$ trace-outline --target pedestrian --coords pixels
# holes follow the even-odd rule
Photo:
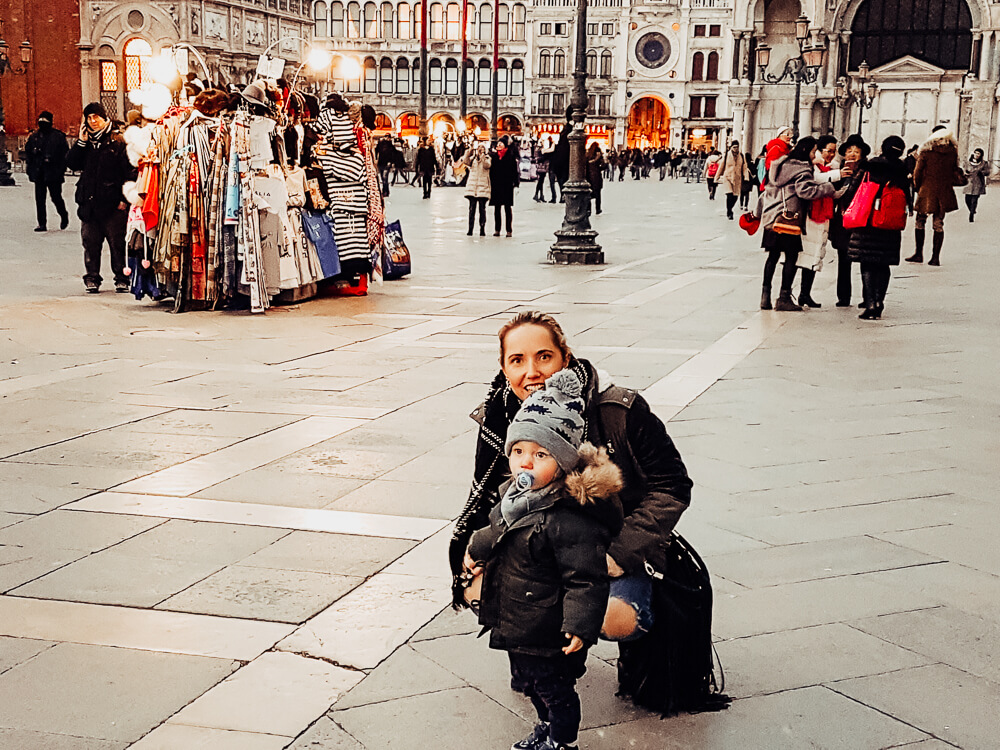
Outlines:
[[[865,320],[879,320],[884,310],[884,301],[891,274],[890,266],[899,265],[902,229],[878,228],[873,226],[874,218],[870,218],[867,226],[855,229],[851,235],[849,252],[852,261],[860,264],[864,298],[867,304],[866,309],[859,317]],[[890,136],[882,142],[880,155],[868,161],[859,177],[879,185],[878,199],[881,212],[901,227],[905,224],[905,218],[912,199],[907,171],[902,159],[906,146],[904,141],[898,136]],[[895,187],[897,201],[889,191]]]
[[[785,256],[779,296],[774,306],[777,311],[799,311],[803,309],[792,300],[792,287],[796,271],[797,258],[802,249],[801,235],[810,201],[834,194],[833,184],[817,182],[812,174],[817,142],[812,136],[801,139],[786,157],[778,157],[770,167],[767,186],[764,195],[761,223],[763,230],[762,246],[768,255],[765,261],[760,309],[771,310],[771,284],[780,256]]]
[[[663,181],[665,179],[669,161],[669,155],[664,148],[660,147],[655,153],[653,157],[653,166],[659,171],[659,181]]]
[[[464,161],[468,168],[468,178],[466,184],[466,196],[469,202],[468,223],[468,236],[472,236],[474,227],[475,214],[478,207],[480,237],[485,235],[486,213],[486,205],[491,195],[490,171],[491,165],[491,158],[484,145],[479,145],[465,153]]]
[[[759,188],[759,184],[752,154],[748,151],[744,153],[744,158],[748,168],[748,179],[744,181],[740,195],[740,209],[745,211],[749,209],[750,198],[755,188]]]
[[[422,137],[414,159],[414,171],[421,181],[423,192],[423,199],[430,198],[433,180],[439,170],[439,163],[435,150],[429,143],[427,137]]]
[[[625,516],[623,531],[612,541],[606,558],[611,588],[602,636],[619,642],[619,693],[665,712],[669,689],[665,685],[670,670],[665,655],[674,638],[661,575],[667,562],[672,530],[689,504],[692,485],[682,460],[665,427],[639,393],[606,382],[592,363],[575,357],[558,322],[550,315],[528,310],[517,315],[499,330],[501,372],[493,379],[484,403],[472,413],[479,426],[473,483],[469,499],[454,528],[449,554],[456,605],[463,606],[462,565],[470,533],[489,524],[489,512],[500,499],[499,487],[507,479],[508,467],[501,455],[510,424],[521,403],[559,370],[570,369],[580,378],[587,435],[601,435],[611,460],[623,471],[623,487],[619,494]]]
[[[573,107],[569,106],[566,113],[566,120],[550,158],[550,172],[554,173],[555,179],[558,184],[560,193],[559,202],[565,202],[563,188],[568,179],[570,158],[570,145],[568,139],[573,127],[571,122]],[[555,202],[553,193],[553,202]]]
[[[964,190],[965,200],[969,213],[969,221],[973,223],[978,206],[979,198],[986,193],[986,183],[991,171],[990,163],[984,159],[984,149],[978,148],[973,151],[966,164],[965,169],[968,182]]]
[[[26,170],[29,181],[34,184],[37,225],[34,232],[47,232],[47,220],[46,201],[49,196],[60,218],[60,230],[67,229],[69,217],[62,195],[62,188],[65,178],[67,153],[69,149],[65,133],[53,127],[53,113],[42,110],[37,119],[38,128],[28,137],[25,147]]]
[[[490,188],[490,197],[489,204],[494,207],[494,236],[500,236],[501,228],[501,211],[502,209],[506,220],[506,237],[512,237],[512,208],[514,200],[514,190],[518,182],[518,167],[516,150],[509,146],[509,140],[506,135],[499,139],[496,150],[491,154],[491,163],[489,168]]]
[[[805,230],[802,236],[803,248],[797,259],[797,264],[801,271],[801,284],[798,304],[804,307],[818,308],[822,305],[811,297],[811,293],[816,274],[822,270],[830,231],[830,224],[835,212],[836,192],[833,196],[828,196],[814,200],[805,218]],[[814,163],[814,177],[817,182],[841,183],[851,177],[852,167],[847,165],[842,169],[835,169],[832,164],[837,152],[837,141],[832,135],[823,135],[817,141],[817,153]],[[844,185],[841,190],[845,192],[848,188]]]
[[[534,198],[535,202],[545,203],[545,198],[544,196],[546,179],[549,172],[549,164],[551,153],[551,148],[548,152],[540,141],[536,146],[534,151],[537,177]],[[553,199],[555,190],[553,185],[552,190]]]
[[[706,179],[709,197],[710,200],[715,200],[722,158],[720,153],[717,149],[712,149],[705,162],[702,175]]]
[[[383,197],[388,197],[390,193],[389,186],[389,175],[397,161],[397,152],[391,141],[390,136],[385,136],[379,139],[375,149],[376,163],[379,173]]]
[[[570,370],[561,370],[526,398],[507,431],[504,449],[512,479],[501,486],[502,498],[489,515],[490,524],[472,535],[464,561],[471,576],[483,573],[478,616],[480,624],[490,631],[489,647],[508,652],[512,689],[529,697],[539,719],[531,735],[513,744],[511,750],[575,750],[581,719],[581,704],[574,685],[585,672],[588,649],[597,643],[607,606],[609,591],[606,556],[609,544],[622,528],[622,508],[616,494],[622,485],[621,472],[609,458],[607,450],[582,442],[585,425],[580,379]]]
[[[749,181],[750,175],[746,160],[741,151],[738,141],[733,140],[728,149],[717,174],[721,176],[726,192],[726,205],[727,217],[730,221],[734,219],[734,210],[743,192],[743,185]]]
[[[591,196],[595,210],[598,215],[602,212],[601,196],[603,187],[604,177],[603,178],[605,163],[603,154],[599,144],[596,141],[591,143],[587,150],[586,159],[586,175],[591,187]]]
[[[69,151],[66,158],[67,168],[80,172],[75,195],[80,219],[85,268],[84,283],[88,293],[99,293],[102,278],[100,272],[103,247],[106,240],[109,247],[116,292],[126,294],[129,290],[128,279],[124,272],[126,266],[125,234],[129,204],[123,193],[123,184],[137,179],[137,169],[129,162],[124,139],[99,102],[92,102],[85,107],[77,141]]]
[[[944,223],[946,214],[959,209],[954,187],[966,185],[965,175],[959,167],[957,143],[951,131],[943,125],[937,125],[919,149],[913,181],[918,192],[915,203],[916,217],[914,236],[915,240],[915,253],[905,260],[912,263],[922,263],[926,224],[928,215],[933,216],[932,254],[928,265],[939,266],[944,237]]]

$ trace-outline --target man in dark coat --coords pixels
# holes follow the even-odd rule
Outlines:
[[[959,209],[954,187],[966,184],[966,178],[959,166],[957,143],[951,131],[944,126],[938,125],[932,131],[930,136],[919,149],[913,179],[917,194],[915,205],[917,216],[915,224],[915,254],[906,258],[906,262],[923,263],[923,249],[927,216],[933,214],[933,233],[932,256],[928,265],[940,265],[940,252],[943,244],[945,214]]]
[[[490,176],[490,186],[491,192],[489,204],[494,207],[494,221],[495,229],[494,236],[500,236],[501,226],[501,212],[502,210],[506,221],[506,237],[512,237],[512,208],[514,200],[514,191],[519,183],[519,157],[517,147],[509,144],[508,136],[503,136],[499,141],[495,149],[491,153]]]
[[[128,203],[123,193],[124,183],[137,179],[137,169],[131,164],[127,155],[125,141],[99,102],[92,102],[85,107],[78,139],[67,155],[67,167],[80,172],[75,195],[78,206],[86,272],[83,278],[88,293],[99,293],[102,278],[100,272],[103,247],[105,240],[109,245],[116,292],[125,293],[129,291],[128,279],[123,272],[126,266],[125,243]]]
[[[426,137],[421,139],[420,144],[415,157],[414,169],[420,180],[423,188],[423,198],[426,199],[430,197],[433,178],[437,173],[439,166],[435,150]]]
[[[550,158],[550,169],[559,185],[560,191],[560,202],[564,202],[562,190],[569,177],[570,151],[570,145],[568,139],[573,127],[572,120],[572,106],[567,109],[566,122],[560,134],[559,138]]]
[[[69,217],[62,195],[68,148],[67,139],[63,132],[53,127],[53,114],[44,110],[38,117],[38,129],[28,138],[25,148],[27,178],[34,184],[37,221],[36,232],[47,232],[46,195],[50,196],[60,218],[60,229],[67,229]]]

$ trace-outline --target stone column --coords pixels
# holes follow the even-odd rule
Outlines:
[[[799,113],[799,124],[800,136],[810,136],[814,133],[813,110],[816,99],[815,93],[803,91],[801,95]]]
[[[739,141],[742,147],[744,140],[744,130],[743,130],[745,106],[745,102],[731,102],[732,108],[732,126],[731,133],[733,139]]]

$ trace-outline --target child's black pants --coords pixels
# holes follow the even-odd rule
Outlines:
[[[576,681],[585,674],[587,649],[583,649],[572,654],[546,657],[509,653],[512,678],[511,688],[528,696],[536,710],[539,720],[550,723],[550,736],[556,743],[570,745],[576,742],[581,719],[581,704],[575,689]]]

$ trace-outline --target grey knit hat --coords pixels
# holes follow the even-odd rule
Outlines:
[[[532,441],[550,451],[562,470],[568,472],[576,468],[578,461],[578,450],[583,439],[584,425],[584,403],[581,397],[581,383],[576,374],[569,370],[561,370],[550,377],[543,388],[532,393],[523,403],[508,430],[504,453],[509,456],[512,446],[519,441]]]

